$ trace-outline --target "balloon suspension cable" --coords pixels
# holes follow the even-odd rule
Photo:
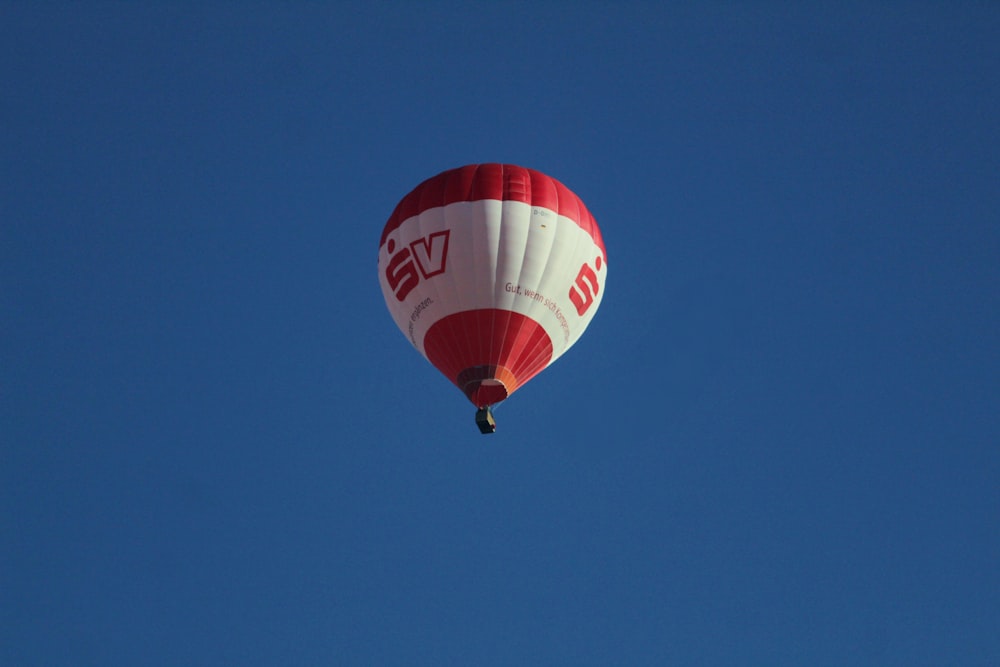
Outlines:
[[[496,424],[492,413],[491,406],[487,405],[479,408],[476,414],[476,423],[482,434],[488,434],[496,432]]]

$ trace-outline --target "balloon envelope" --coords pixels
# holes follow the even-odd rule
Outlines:
[[[448,170],[421,183],[401,200],[385,225],[380,241],[378,266],[381,289],[393,319],[415,348],[480,408],[504,400],[573,345],[591,321],[603,297],[607,268],[606,252],[598,226],[580,199],[561,183],[537,171],[511,165],[483,164]]]

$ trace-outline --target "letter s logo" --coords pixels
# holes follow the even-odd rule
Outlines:
[[[410,250],[404,247],[400,252],[391,258],[385,271],[385,275],[391,289],[401,303],[417,285],[420,279],[416,265],[412,260]],[[395,248],[395,242],[391,239],[388,244],[388,252],[392,253]]]
[[[576,308],[578,315],[583,316],[593,303],[595,297],[599,291],[599,285],[597,276],[595,272],[588,264],[584,263],[581,268],[575,280],[574,285],[570,287],[569,294],[569,298]]]

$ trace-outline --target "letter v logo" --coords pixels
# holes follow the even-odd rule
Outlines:
[[[448,247],[450,235],[450,229],[431,234],[427,237],[416,240],[410,244],[410,248],[424,278],[428,278],[445,272]]]

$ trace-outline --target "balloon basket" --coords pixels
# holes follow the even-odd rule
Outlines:
[[[476,423],[482,434],[488,434],[496,432],[496,425],[490,406],[486,406],[478,409],[476,415]]]

